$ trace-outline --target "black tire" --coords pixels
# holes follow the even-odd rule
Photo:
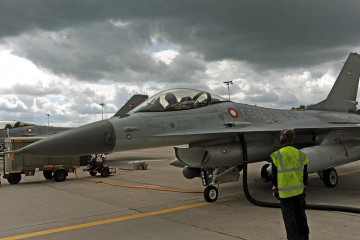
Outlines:
[[[104,167],[101,171],[101,177],[106,177],[110,175],[109,169],[105,168]]]
[[[63,169],[58,169],[60,170],[56,170],[53,175],[55,181],[57,182],[61,182],[66,180],[67,175],[67,171]]]
[[[266,182],[268,182],[272,181],[272,176],[267,172],[267,168],[271,165],[270,164],[266,164],[262,167],[261,172],[261,178],[265,179]]]
[[[11,173],[7,178],[8,182],[11,184],[18,184],[21,180],[21,174],[19,173]]]
[[[209,186],[207,186],[204,191],[204,199],[208,202],[215,202],[217,200],[218,196],[218,190],[215,186],[211,185]]]
[[[52,172],[54,171],[51,170],[44,170],[43,172],[43,176],[48,180],[54,179],[53,178]]]
[[[12,126],[9,124],[8,123],[5,127],[5,129],[12,129]]]
[[[326,187],[331,188],[337,187],[336,186],[338,182],[338,176],[337,172],[335,168],[330,168],[323,171],[323,181]]]
[[[89,170],[89,174],[92,176],[95,176],[97,173],[98,172],[90,171]]]

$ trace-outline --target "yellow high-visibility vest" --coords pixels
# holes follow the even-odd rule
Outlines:
[[[306,155],[302,152],[291,146],[287,146],[271,154],[271,157],[274,163],[277,168],[278,188],[280,198],[287,198],[295,196],[303,193],[304,186],[303,179],[303,171],[304,167],[309,161]]]

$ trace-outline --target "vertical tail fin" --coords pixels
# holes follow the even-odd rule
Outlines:
[[[343,67],[332,88],[327,98],[324,100],[314,105],[309,106],[307,109],[310,110],[322,110],[331,111],[348,112],[352,112],[356,110],[356,106],[357,104],[356,99],[358,88],[359,79],[360,73],[360,55],[356,53],[350,53]]]
[[[148,95],[136,94],[132,96],[123,106],[114,116],[119,116],[127,114],[130,111],[146,100],[147,100],[149,96]]]

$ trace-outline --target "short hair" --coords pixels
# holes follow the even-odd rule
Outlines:
[[[290,129],[285,129],[281,131],[281,136],[285,141],[285,143],[290,144],[292,144],[293,143],[295,138],[295,134],[294,130]]]

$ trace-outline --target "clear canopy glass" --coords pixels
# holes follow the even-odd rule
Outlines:
[[[202,91],[191,89],[173,89],[161,92],[153,96],[138,106],[132,111],[137,112],[151,112],[174,111],[185,110],[197,108],[219,103],[230,101],[229,100],[219,96]]]

